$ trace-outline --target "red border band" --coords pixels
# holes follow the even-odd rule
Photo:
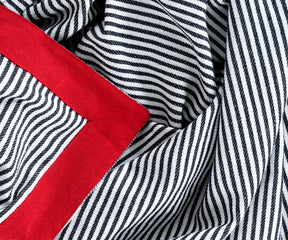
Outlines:
[[[138,132],[149,119],[149,112],[142,106],[130,98],[97,73],[78,58],[56,42],[29,21],[0,5],[0,53],[31,74],[58,96],[66,104],[89,121],[85,126],[67,147],[55,162],[47,171],[27,198],[0,226],[0,239],[11,240],[19,239],[24,240],[47,240],[54,239],[89,193],[102,178],[128,146]]]

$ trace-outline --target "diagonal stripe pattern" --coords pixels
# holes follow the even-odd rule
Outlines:
[[[20,68],[1,54],[0,56],[0,130],[0,222],[2,222],[20,205],[31,192],[40,179],[47,170],[54,162],[66,147],[85,125],[87,121],[62,102],[58,97],[36,79],[31,74]]]
[[[4,5],[27,18],[69,49],[89,65],[134,99],[150,110],[151,117],[131,145],[85,200],[73,217],[56,239],[98,239],[128,240],[161,239],[167,240],[226,239],[288,239],[288,119],[287,96],[288,60],[288,4],[286,0],[272,1],[263,0],[247,1],[209,0],[187,1],[141,0],[71,1],[50,0],[34,1],[7,0]]]

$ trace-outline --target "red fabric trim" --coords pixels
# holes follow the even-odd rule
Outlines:
[[[149,112],[143,107],[130,98],[97,73],[82,61],[52,39],[29,21],[0,5],[0,52],[13,62],[33,75],[59,97],[64,102],[79,114],[88,120],[87,124],[73,140],[43,176],[27,199],[0,225],[0,239],[10,240],[15,239],[44,240],[53,239],[68,221],[88,194],[117,160],[141,128],[149,118]]]

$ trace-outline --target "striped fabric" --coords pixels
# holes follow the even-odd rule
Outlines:
[[[48,0],[35,1],[29,0],[6,0],[2,4],[31,21],[122,90],[148,109],[151,117],[130,146],[85,200],[69,222],[57,236],[57,240],[72,239],[95,240],[138,240],[151,239],[155,240],[238,239],[288,239],[288,117],[287,94],[288,64],[288,2],[284,0],[229,1],[225,0],[170,1],[158,0],[141,1],[113,0],[76,0],[72,1]]]
[[[58,157],[75,136],[84,126],[87,121],[62,102],[59,98],[43,85],[29,73],[19,67],[2,55],[0,56],[0,151],[0,223],[7,219],[16,208],[26,199],[42,176]]]

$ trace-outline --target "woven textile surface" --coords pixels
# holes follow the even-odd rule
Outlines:
[[[288,2],[284,0],[271,1],[267,0],[244,1],[212,0],[179,1],[153,0],[146,1],[136,0],[4,0],[1,5],[28,20],[114,85],[149,111],[150,117],[126,150],[93,189],[57,235],[56,240],[128,240],[265,239],[288,239],[288,117],[287,94],[288,66]],[[0,220],[5,221],[14,210],[23,203],[44,173],[84,126],[87,120],[66,105],[28,72],[16,65],[4,55],[0,55],[0,100]],[[34,126],[32,116],[47,114],[51,119]],[[49,127],[63,132],[57,140],[49,140]],[[36,160],[41,157],[47,160],[40,168],[29,155],[37,150],[39,154],[34,156]],[[44,142],[36,140],[43,127],[48,132]],[[10,128],[18,128],[19,136],[9,134]],[[18,97],[16,103],[5,99],[6,95]],[[37,108],[41,103],[40,96],[49,104],[42,108]],[[12,155],[19,156],[14,163],[8,162]],[[9,166],[12,170],[2,170],[2,164]],[[9,126],[1,122],[10,117]],[[26,118],[31,120],[28,125],[22,124]],[[26,99],[30,99],[31,104],[22,102]]]

